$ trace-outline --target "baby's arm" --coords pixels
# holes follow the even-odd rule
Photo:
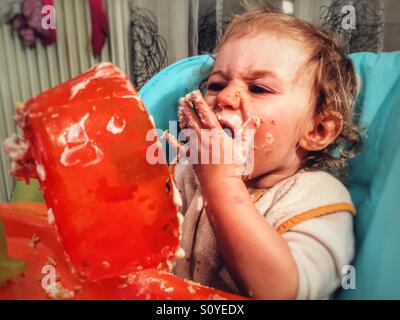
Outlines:
[[[343,278],[343,272],[348,272],[349,268],[343,270],[344,266],[349,265],[354,255],[353,215],[345,210],[309,219],[295,225],[281,235],[288,245],[296,263],[299,277],[296,299],[316,299],[327,298],[340,284]],[[305,212],[308,207],[295,205],[299,201],[309,203],[314,193],[327,193],[326,186],[331,190],[338,191],[340,187],[332,178],[328,179],[324,174],[320,174],[315,178],[315,174],[301,174],[302,180],[293,189],[293,180],[278,187],[280,194],[285,196],[271,207],[267,196],[260,200],[262,210],[268,207],[269,219],[264,218],[269,224],[274,226],[274,230],[281,230],[277,227],[282,225],[282,221],[277,219],[282,211],[303,210],[296,213]],[[198,207],[198,198],[193,196],[199,185],[191,166],[177,165],[175,172],[177,179],[177,186],[181,186],[180,190],[182,194],[193,207]],[[192,266],[201,273],[209,269],[209,255],[206,255],[199,271],[196,266],[200,266],[200,262]],[[190,243],[188,247],[184,247],[190,257],[193,244],[187,239],[184,246]],[[313,185],[311,179],[318,182],[316,187],[302,192],[304,186]],[[193,232],[185,230],[185,234],[192,240]],[[336,194],[331,197],[345,201],[346,196],[340,197]],[[212,287],[216,282],[204,282]],[[188,277],[188,274],[180,273],[181,277]],[[262,278],[262,274],[258,270],[254,270]],[[195,256],[193,262],[202,258]],[[222,281],[228,281],[224,274]],[[196,223],[190,218],[187,222]],[[204,230],[199,234],[208,234]],[[223,268],[225,274],[228,268]],[[299,193],[303,195],[299,199]],[[210,256],[211,261],[214,261]]]
[[[207,213],[214,227],[215,235],[219,241],[225,259],[228,268],[237,284],[246,290],[253,290],[254,298],[286,297],[282,294],[291,288],[297,290],[292,298],[301,299],[316,299],[327,298],[340,285],[344,272],[349,271],[344,266],[349,265],[354,255],[353,214],[348,211],[335,212],[309,219],[297,224],[281,235],[276,232],[258,211],[252,211],[252,206],[239,190],[233,187],[229,193],[232,197],[230,203],[222,203],[215,200],[215,206],[222,207],[220,211],[226,210],[227,214],[216,215],[213,211]],[[303,200],[307,202],[307,196],[320,192],[320,197],[330,189],[340,190],[340,186],[330,179],[322,179],[329,188],[320,187],[307,193]],[[218,191],[219,186],[205,186],[209,183],[203,183],[203,194],[205,194],[204,185],[209,193],[208,199],[223,198],[223,190]],[[269,213],[273,214],[291,207],[287,199],[280,201],[281,205],[275,205]],[[299,186],[287,193],[285,198],[291,198],[295,195],[299,196]],[[249,206],[241,211],[240,206],[247,202]],[[225,226],[230,227],[219,233],[218,228]],[[235,259],[236,250],[239,250],[240,259]],[[247,271],[251,273],[249,277],[243,280]],[[292,259],[295,263],[295,272],[293,270]],[[279,240],[285,241],[283,245]],[[296,287],[292,286],[295,281]],[[228,182],[225,187],[229,187]]]
[[[350,263],[354,255],[354,247],[353,218],[351,213],[343,211],[304,221],[283,234],[283,237],[288,244],[295,259],[298,270],[299,278],[299,288],[297,294],[296,299],[315,299],[328,298],[331,293],[335,291],[340,284],[343,276],[343,272],[348,270],[342,268]]]
[[[292,299],[296,297],[298,282],[298,274],[296,264],[289,247],[284,238],[270,226],[264,217],[258,212],[253,203],[242,180],[238,178],[213,177],[214,179],[199,178],[204,198],[207,204],[206,211],[210,222],[213,228],[226,265],[235,282],[243,291],[248,293],[257,299]]]

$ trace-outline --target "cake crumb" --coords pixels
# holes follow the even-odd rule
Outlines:
[[[55,267],[57,266],[57,263],[56,262],[52,257],[48,256],[48,264],[49,264]]]
[[[48,216],[48,224],[54,224],[55,220],[54,214],[52,208],[50,208],[50,210],[49,208],[47,212]]]
[[[32,248],[35,248],[37,244],[40,240],[39,236],[35,234],[33,234],[31,240],[29,240],[28,246]]]
[[[81,293],[82,293],[83,289],[82,286],[78,285],[76,285],[73,287],[73,291],[78,294]]]
[[[208,297],[208,299],[213,300],[227,300],[226,298],[218,294],[210,294]]]
[[[61,282],[56,282],[54,283],[53,283],[45,289],[45,291],[48,297],[52,299],[63,300],[73,299],[75,296],[74,292],[68,289],[64,288]]]

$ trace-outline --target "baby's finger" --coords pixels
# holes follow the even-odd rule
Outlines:
[[[195,130],[198,134],[200,134],[201,128],[201,123],[197,116],[195,112],[189,105],[186,101],[184,103],[180,98],[179,103],[178,120],[180,116],[181,118],[180,123],[181,129],[187,128],[191,128]]]
[[[261,119],[259,117],[251,116],[243,123],[242,128],[244,130],[252,129],[256,131],[259,129],[261,123]]]
[[[185,144],[175,138],[175,136],[174,136],[167,131],[164,131],[161,135],[165,138],[172,148],[176,150],[176,154],[174,159],[170,162],[174,164],[177,163],[179,158],[182,158],[178,155],[187,155],[189,150],[189,147]]]
[[[199,116],[201,122],[206,128],[211,129],[213,128],[222,129],[222,128],[215,115],[212,111],[211,109],[204,99],[200,91],[199,90],[195,90],[189,94],[195,108]]]
[[[187,148],[183,142],[177,140],[174,136],[167,131],[165,131],[162,133],[162,137],[164,137],[167,141],[173,148],[178,150],[182,149]]]
[[[240,130],[239,138],[240,136],[242,137],[243,145],[246,149],[251,148],[249,147],[254,146],[254,137],[256,132],[260,126],[261,120],[257,117],[252,116],[246,120],[242,126]]]
[[[180,98],[178,108],[178,119],[179,127],[182,129],[187,128],[188,126],[187,122],[186,117],[183,110],[183,105],[187,102],[182,101],[182,104],[181,101],[182,98]]]

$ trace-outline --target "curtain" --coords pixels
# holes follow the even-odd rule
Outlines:
[[[364,51],[382,51],[383,47],[384,33],[384,5],[382,0],[295,0],[294,12],[296,16],[317,25],[322,25],[329,30],[339,35],[344,48],[348,53]],[[355,15],[355,28],[344,28],[342,22],[349,15],[349,11],[342,9],[348,5],[353,6]]]
[[[152,12],[157,23],[160,34],[165,40],[167,44],[167,62],[170,64],[185,57],[189,56],[190,51],[196,44],[193,45],[192,41],[196,41],[193,35],[196,32],[197,18],[196,12],[198,7],[198,0],[166,0],[162,1],[158,0],[131,0],[129,4],[138,8],[147,9]],[[189,51],[189,42],[191,42],[190,48],[192,48]],[[196,54],[197,50],[192,53]]]

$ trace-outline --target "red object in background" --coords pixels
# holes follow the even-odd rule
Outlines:
[[[10,21],[10,23],[13,28],[18,34],[23,44],[27,46],[35,46],[38,38],[39,38],[44,46],[54,43],[56,39],[56,29],[48,26],[49,21],[55,21],[55,11],[52,0],[24,0],[21,7],[22,11],[21,13],[14,16]],[[43,10],[49,8],[45,6],[52,6],[54,10]]]
[[[93,280],[127,274],[141,269],[154,268],[165,270],[175,260],[179,247],[179,234],[178,207],[174,202],[174,189],[170,184],[171,178],[166,164],[150,165],[146,158],[146,151],[153,141],[146,141],[146,134],[154,127],[132,84],[121,71],[110,63],[103,63],[83,74],[30,99],[18,112],[18,121],[29,144],[28,156],[35,160],[33,164],[47,205],[53,212],[66,255],[80,276]]]
[[[92,36],[91,41],[93,53],[95,55],[100,55],[105,42],[109,32],[108,23],[104,9],[102,0],[89,0],[89,4],[91,15]]]
[[[0,289],[0,300],[10,299],[47,299],[48,295],[41,285],[47,275],[48,269],[42,268],[49,265],[49,256],[55,265],[56,277],[65,289],[75,292],[72,299],[84,300],[89,299],[181,299],[232,299],[237,300],[245,298],[210,288],[178,278],[172,274],[151,269],[138,272],[127,277],[116,277],[92,282],[88,281],[82,282],[72,275],[65,261],[62,248],[56,239],[57,234],[53,225],[47,223],[47,209],[44,203],[0,203],[0,218],[4,223],[7,235],[9,256],[27,261],[27,267],[23,276],[13,279],[4,287]],[[39,239],[34,246],[30,245],[33,234]]]

